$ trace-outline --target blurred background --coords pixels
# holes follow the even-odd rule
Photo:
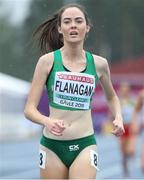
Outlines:
[[[39,178],[38,157],[38,149],[40,136],[43,128],[25,119],[23,112],[24,107],[36,63],[40,56],[40,52],[37,46],[33,41],[32,34],[41,23],[47,19],[47,17],[62,6],[69,3],[78,3],[84,6],[88,13],[93,25],[85,44],[85,49],[106,58],[109,64],[111,72],[111,78],[115,89],[119,96],[119,87],[122,82],[127,82],[131,87],[130,96],[135,101],[139,92],[144,87],[144,0],[20,0],[0,0],[0,178]],[[92,104],[92,114],[95,133],[97,137],[99,152],[100,172],[98,172],[98,178],[102,179],[109,178],[124,178],[123,173],[121,159],[121,155],[118,138],[115,138],[110,132],[112,127],[110,117],[110,113],[107,106],[105,97],[102,91],[100,84],[98,83]],[[131,178],[136,179],[140,179],[144,178],[140,168],[141,136],[139,135],[137,139],[136,153],[132,160],[129,162],[129,166],[131,174]],[[44,91],[39,105],[39,109],[43,114],[48,115],[48,102],[46,92]]]

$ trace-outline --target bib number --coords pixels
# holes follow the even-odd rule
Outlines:
[[[39,167],[43,169],[45,169],[46,157],[46,152],[44,150],[40,149],[39,154]]]
[[[98,155],[94,150],[90,150],[90,151],[91,165],[98,170],[99,170],[98,165]]]

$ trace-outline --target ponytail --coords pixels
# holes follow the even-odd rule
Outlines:
[[[39,36],[38,40],[39,42],[38,44],[42,53],[43,54],[47,53],[47,52],[56,50],[62,47],[63,45],[63,38],[62,33],[61,35],[58,31],[58,14],[55,14],[46,21],[39,26],[34,33],[34,36],[38,35]]]

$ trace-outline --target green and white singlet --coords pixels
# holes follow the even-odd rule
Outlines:
[[[98,75],[97,76],[94,60],[92,54],[88,52],[85,52],[86,56],[86,66],[85,70],[79,73],[70,71],[65,68],[62,61],[61,52],[59,48],[58,50],[54,51],[54,59],[53,66],[47,79],[46,84],[49,100],[49,105],[55,108],[67,110],[86,110],[90,109],[92,97],[94,93],[97,81],[99,80]]]

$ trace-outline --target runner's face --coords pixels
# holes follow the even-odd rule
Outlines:
[[[65,41],[74,43],[75,42],[79,42],[84,41],[86,33],[89,31],[89,27],[86,23],[86,20],[84,15],[82,11],[79,9],[75,7],[71,7],[71,8],[66,9],[63,13],[61,17],[61,26],[59,28],[59,32],[63,34],[64,41],[65,43]]]

